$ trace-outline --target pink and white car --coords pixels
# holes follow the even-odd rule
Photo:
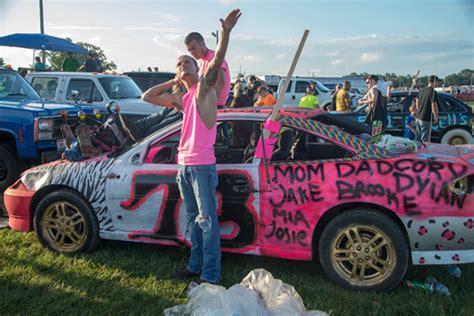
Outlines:
[[[318,113],[286,110],[279,113],[277,120],[282,126],[274,149],[260,151],[258,158],[247,145],[269,115],[268,111],[259,109],[221,110],[218,115],[218,136],[215,147],[219,182],[217,191],[222,251],[309,261],[317,258],[328,277],[340,285],[359,290],[390,290],[404,278],[408,265],[457,264],[474,262],[474,146],[424,145],[416,153],[394,154],[337,127],[321,123]],[[40,242],[54,252],[77,253],[93,250],[101,239],[120,240],[168,245],[189,245],[183,206],[176,181],[177,168],[176,157],[181,125],[179,121],[157,132],[131,147],[115,153],[80,162],[60,161],[36,167],[24,172],[21,178],[5,192],[4,199],[9,215],[9,226],[18,231],[35,231]]]

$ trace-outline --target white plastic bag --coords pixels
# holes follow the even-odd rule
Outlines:
[[[407,138],[400,137],[396,137],[388,134],[384,134],[382,138],[376,145],[385,149],[393,153],[408,153],[417,151],[417,146],[416,142]]]
[[[306,311],[302,299],[293,286],[287,284],[278,279],[274,279],[271,273],[263,269],[257,269],[252,271],[244,278],[240,284],[234,285],[227,290],[223,287],[206,283],[199,285],[191,282],[188,294],[189,299],[187,304],[175,306],[164,311],[165,316],[185,315],[194,316],[245,316],[314,316],[324,316],[329,314],[319,311]]]

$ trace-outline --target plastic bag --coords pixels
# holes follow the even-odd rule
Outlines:
[[[391,135],[385,134],[387,135],[383,135],[381,139],[376,145],[385,149],[393,153],[408,153],[417,151],[417,146],[416,142],[407,138],[400,137],[396,137]]]
[[[287,284],[278,279],[274,279],[271,273],[263,269],[257,269],[252,271],[244,278],[240,284],[236,284],[226,290],[224,287],[205,283],[200,285],[191,282],[188,294],[189,299],[187,304],[175,306],[164,310],[164,315],[169,316],[180,315],[201,316],[199,315],[240,316],[246,315],[254,316],[323,316],[329,314],[319,311],[306,311],[303,301],[292,285]]]

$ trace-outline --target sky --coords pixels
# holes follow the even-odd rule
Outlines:
[[[119,71],[146,70],[147,66],[159,67],[159,71],[174,71],[176,57],[187,52],[183,42],[185,35],[192,31],[200,32],[205,38],[208,47],[214,49],[216,45],[212,32],[220,29],[219,19],[235,8],[242,9],[242,15],[231,35],[229,49],[226,57],[234,76],[239,72],[261,75],[270,74],[286,75],[305,29],[309,29],[310,33],[295,71],[295,75],[324,77],[345,75],[353,72],[413,74],[419,69],[422,75],[436,74],[442,77],[466,68],[474,69],[474,0],[341,0],[337,1],[301,0],[195,0],[43,0],[44,9],[45,33],[56,36],[72,38],[74,42],[88,42],[101,47],[108,59],[116,62]],[[0,36],[16,33],[40,33],[39,0],[0,0]],[[32,58],[32,50],[0,46],[0,57],[15,67],[30,65]]]

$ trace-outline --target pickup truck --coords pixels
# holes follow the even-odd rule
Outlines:
[[[73,72],[35,72],[27,74],[26,78],[41,97],[53,101],[70,104],[80,103],[83,108],[88,105],[101,106],[104,110],[107,103],[111,101],[118,101],[120,104],[121,112],[134,120],[157,112],[157,108],[151,104],[142,100],[141,97],[142,92],[135,82],[127,76],[116,74]],[[75,96],[75,91],[79,92],[79,97]]]
[[[58,159],[65,146],[59,127],[65,122],[72,125],[75,120],[72,116],[81,110],[91,115],[98,107],[90,106],[83,108],[73,105],[45,102],[22,76],[10,69],[0,68],[0,193],[16,180],[22,169],[32,164],[48,162]],[[67,111],[68,117],[62,117],[62,111]]]
[[[303,77],[292,77],[290,80],[284,99],[282,103],[283,106],[298,106],[300,100],[304,95],[306,91],[306,87],[311,84],[314,84],[316,88],[315,92],[320,102],[320,108],[327,108],[325,107],[332,103],[330,90],[318,81],[313,78]],[[278,92],[281,91],[285,82],[285,78],[282,78],[278,86]]]

